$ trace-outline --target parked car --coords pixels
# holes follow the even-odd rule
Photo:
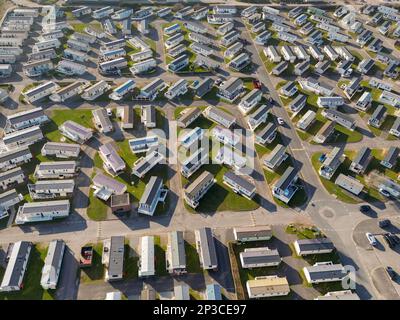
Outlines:
[[[392,267],[388,266],[386,267],[386,271],[391,279],[392,280],[394,280],[396,278],[397,274],[393,269]]]
[[[112,109],[110,108],[108,108],[106,109],[107,113],[108,116],[112,116]]]
[[[368,205],[361,205],[359,209],[361,211],[359,212],[365,213],[369,212],[371,209],[372,208]]]
[[[253,87],[256,89],[261,89],[261,82],[258,80],[253,80]]]
[[[385,234],[383,235],[384,239],[390,248],[393,248],[395,244],[393,240],[387,235],[389,234]]]
[[[199,80],[195,80],[195,82],[194,80],[191,86],[193,88],[197,88],[198,84],[199,84]]]
[[[390,226],[391,224],[390,220],[386,219],[379,221],[378,224],[379,227],[384,228]]]
[[[326,154],[322,154],[319,158],[320,159],[318,159],[320,163],[323,163],[324,162],[326,158]]]
[[[370,245],[375,246],[376,246],[377,242],[376,238],[375,237],[375,236],[370,233],[367,232],[366,235],[367,238],[370,244]]]
[[[215,85],[219,86],[223,81],[223,79],[222,78],[218,78],[215,82]]]
[[[85,246],[81,248],[81,252],[80,259],[79,263],[81,268],[87,267],[91,267],[92,266],[93,258],[93,247],[91,246]]]
[[[389,198],[391,196],[389,192],[383,189],[379,189],[379,192],[384,196]]]
[[[279,125],[284,125],[285,122],[284,122],[283,118],[279,117],[277,119]]]

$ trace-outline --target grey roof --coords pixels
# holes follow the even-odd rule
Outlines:
[[[262,117],[265,113],[267,113],[270,108],[270,106],[265,104],[263,105],[257,109],[256,110],[256,111],[251,114],[250,114],[249,118],[254,119],[256,121]]]
[[[29,185],[31,189],[32,188],[36,191],[46,190],[59,189],[68,189],[72,188],[73,189],[75,185],[75,181],[72,179],[68,179],[66,180],[40,180],[35,182],[35,184]]]
[[[114,207],[118,206],[122,206],[129,205],[130,203],[130,198],[129,193],[122,193],[124,194],[116,195],[112,195],[111,198],[111,208]]]
[[[168,238],[169,244],[171,247],[171,263],[174,264],[170,267],[178,266],[181,266],[186,265],[186,261],[185,244],[184,240],[183,233],[182,231],[173,231],[168,234]]]
[[[154,198],[159,190],[162,186],[163,185],[163,181],[161,177],[152,176],[147,184],[144,192],[140,200],[140,203],[144,203],[150,206],[154,200]]]
[[[189,38],[190,37],[194,41],[198,42],[202,42],[207,43],[212,42],[212,39],[211,42],[209,36],[204,35],[196,32],[190,32]]]
[[[178,55],[178,52],[182,52],[186,50],[186,46],[183,44],[178,44],[178,45],[168,50],[168,54],[172,56],[174,56]]]
[[[213,107],[209,107],[209,112],[217,116],[226,120],[227,121],[231,122],[235,122],[236,118],[230,114],[216,107],[212,106]]]
[[[244,238],[254,237],[259,238],[263,237],[270,238],[272,235],[272,230],[270,226],[255,226],[251,227],[238,227],[234,229],[236,234],[237,240],[241,240]]]
[[[10,190],[0,194],[0,207],[2,207],[3,203],[4,203],[8,202],[12,200],[17,200],[19,203],[19,195],[15,189],[11,189],[13,190]]]
[[[317,265],[306,267],[310,275],[310,279],[314,281],[316,281],[328,278],[332,279],[333,278],[343,278],[345,275],[344,267],[340,264],[334,264],[332,265],[329,264],[325,265]]]
[[[195,42],[194,42],[190,45],[191,49],[192,49],[208,51],[213,50],[212,48],[208,46],[201,43]]]
[[[85,136],[89,133],[92,133],[92,130],[81,125],[71,120],[67,120],[62,124],[62,128],[63,127],[67,130],[82,136],[82,135]]]
[[[334,121],[330,121],[328,120],[321,128],[317,134],[317,136],[321,136],[326,138],[330,136],[333,132],[335,128],[336,124],[336,122]]]
[[[211,78],[205,78],[204,80],[200,82],[196,89],[196,95],[200,97],[201,97],[211,90],[211,89],[214,84],[214,80]]]
[[[279,72],[285,70],[288,66],[289,65],[287,61],[283,61],[281,62],[277,65],[275,67],[273,70],[275,70]]]
[[[334,245],[330,239],[328,238],[315,238],[313,239],[302,239],[296,240],[297,244],[299,245],[300,251],[306,251],[327,250],[331,250],[335,249]]]
[[[80,88],[83,84],[83,83],[79,81],[76,81],[72,83],[64,87],[63,87],[56,91],[56,94],[62,96],[60,95],[64,95],[70,92],[76,90],[74,89]]]
[[[77,164],[76,161],[55,161],[51,162],[42,162],[36,166],[38,171],[51,170],[75,170]]]
[[[276,182],[275,187],[276,188],[278,188],[282,190],[286,190],[293,181],[297,174],[298,173],[296,169],[292,167],[288,167],[285,171],[284,173],[278,181]]]
[[[99,122],[102,127],[102,128],[111,127],[112,127],[112,123],[108,115],[106,110],[104,108],[100,108],[92,111],[94,117],[97,117]]]
[[[5,172],[0,172],[0,182],[10,179],[13,177],[21,175],[25,175],[20,167],[16,167],[16,168],[11,169]]]
[[[9,262],[8,261],[7,267],[2,280],[1,287],[6,286],[18,286],[21,275],[23,275],[23,267],[25,263],[25,258],[30,250],[32,246],[32,243],[27,241],[19,241],[14,244]]]
[[[42,135],[42,132],[39,126],[35,126],[33,127],[29,127],[25,129],[21,130],[15,131],[9,134],[6,134],[3,139],[3,142],[5,145],[21,141],[28,138],[28,137],[32,137],[38,135]]]
[[[240,253],[241,260],[243,261],[243,264],[254,264],[271,263],[275,263],[279,264],[281,262],[281,258],[277,249],[272,249],[272,250],[266,247],[259,247],[255,248],[245,249],[245,251]]]
[[[301,62],[297,64],[296,63],[296,67],[295,65],[296,69],[299,69],[300,71],[305,70],[309,67],[310,63],[309,61],[304,61],[302,62]]]
[[[167,41],[171,42],[175,41],[175,40],[180,38],[182,35],[182,34],[183,33],[179,32],[177,33],[174,35],[173,35],[166,40]]]
[[[343,149],[338,147],[334,147],[331,151],[326,157],[323,163],[323,165],[328,167],[332,166],[336,166],[337,163],[342,156],[344,151]]]
[[[158,78],[156,79],[141,89],[142,91],[150,93],[154,92],[159,87],[165,83],[162,79]]]
[[[396,120],[395,120],[391,129],[391,130],[395,130],[400,131],[400,117],[396,117]]]
[[[359,65],[359,67],[364,69],[367,70],[371,69],[371,68],[374,64],[375,63],[373,59],[369,58],[362,60]]]
[[[227,171],[224,175],[224,179],[226,178],[234,182],[242,188],[249,192],[253,192],[255,189],[255,185],[244,178],[238,175],[231,171]]]
[[[315,65],[316,69],[322,69],[324,72],[331,64],[332,63],[328,60],[322,60],[324,61],[320,61]]]
[[[103,144],[105,145],[100,146],[99,150],[102,154],[105,158],[106,157],[110,164],[115,168],[125,167],[125,163],[121,157],[119,155],[111,142],[107,143]]]
[[[362,77],[357,77],[359,78],[353,78],[346,87],[346,90],[348,90],[352,91],[357,90],[360,85],[361,81],[362,81]]]
[[[79,153],[80,149],[80,146],[77,144],[68,143],[54,142],[47,142],[43,147],[44,150],[59,151],[67,151],[75,153]]]
[[[129,145],[135,149],[135,148],[140,147],[140,149],[144,149],[148,148],[148,146],[158,142],[158,136],[145,136],[147,137],[137,138],[129,140]],[[145,146],[143,147],[142,145],[144,144]]]
[[[161,157],[162,159],[162,155],[158,152],[156,151],[153,151],[152,153],[146,156],[141,158],[140,161],[138,160],[133,169],[135,171],[141,174],[146,171],[149,167],[151,167],[155,166],[158,162]]]
[[[50,88],[54,88],[55,89],[57,85],[53,82],[50,81],[35,87],[29,90],[24,93],[28,98],[33,96],[40,92],[41,92]]]
[[[302,104],[307,100],[307,96],[302,94],[298,94],[300,95],[297,95],[295,99],[290,103],[289,108],[291,109],[295,109],[298,107],[296,106]]]
[[[133,124],[134,122],[134,111],[132,107],[130,106],[124,106],[123,109],[123,118],[122,120],[124,124]]]
[[[194,62],[197,66],[198,65],[202,66],[203,65],[209,68],[211,68],[216,69],[220,64],[219,62],[209,57],[205,56],[201,54],[197,54],[196,58]]]
[[[386,107],[382,105],[378,105],[378,107],[376,108],[371,116],[371,119],[381,120],[385,114],[387,110],[387,108]]]
[[[8,116],[7,119],[10,123],[12,125],[14,125],[21,122],[26,121],[40,117],[44,116],[44,110],[40,107],[38,107],[30,110],[16,113]]]
[[[156,109],[154,105],[145,105],[147,106],[143,106],[145,114],[146,114],[146,121],[148,122],[155,123],[156,121]]]
[[[188,56],[185,54],[183,54],[181,55],[170,62],[170,65],[178,65],[178,66],[185,61],[189,60],[188,59]]]
[[[400,150],[398,147],[393,146],[391,147],[390,147],[383,161],[389,163],[393,165],[395,165],[399,156]]]
[[[351,67],[352,63],[352,61],[348,60],[344,60],[340,62],[337,67],[338,69],[342,69],[346,70]]]
[[[248,101],[250,102],[257,97],[263,94],[261,90],[258,89],[254,89],[250,91],[244,96],[242,100],[244,101]]]
[[[68,209],[69,211],[70,205],[69,200],[53,200],[55,201],[36,202],[24,203],[23,207],[18,208],[20,209],[19,214],[24,214],[37,213],[55,211],[64,211]]]
[[[201,115],[201,111],[200,108],[196,107],[192,108],[190,108],[183,113],[178,119],[178,121],[183,123],[186,124],[186,122],[190,120],[193,117],[197,117]]]
[[[230,93],[235,92],[238,88],[243,86],[243,81],[239,78],[235,77],[231,77],[230,79],[225,82],[223,86],[220,87],[221,92],[222,91],[226,91]]]
[[[281,87],[281,90],[284,91],[290,91],[295,88],[296,88],[296,83],[293,81],[288,81],[286,84]]]
[[[336,292],[329,292],[325,295],[317,297],[316,300],[360,300],[359,296],[355,293],[343,291],[338,291]]]
[[[124,259],[124,237],[122,236],[113,236],[112,238],[111,236],[110,247],[108,273],[110,277],[110,280],[113,275],[121,275],[121,277],[123,273]]]
[[[364,167],[368,162],[371,154],[371,149],[365,146],[360,149],[355,158],[353,161],[353,162],[358,164]]]
[[[0,153],[0,163],[9,161],[18,157],[24,156],[29,154],[29,155],[33,156],[32,155],[28,146],[24,146],[17,148],[13,148],[12,150]]]
[[[217,265],[217,257],[215,245],[213,236],[211,228],[203,228],[196,230],[198,235],[198,239],[201,249],[203,261],[202,262],[204,267],[210,266]]]
[[[277,144],[273,150],[265,157],[264,161],[267,162],[274,164],[279,160],[286,151],[286,147],[280,144]]]
[[[266,139],[271,135],[277,130],[277,128],[275,124],[271,122],[269,122],[261,131],[257,133],[257,137],[258,136],[263,139]]]
[[[337,119],[338,118],[343,120],[347,122],[354,123],[354,120],[349,116],[336,110],[330,109],[324,109],[322,113],[323,116],[328,119],[333,120]]]
[[[65,244],[63,240],[54,240],[50,242],[46,257],[44,262],[44,266],[42,270],[42,278],[47,275],[49,281],[55,281],[58,277],[60,261],[63,259]]]
[[[207,171],[203,171],[194,181],[187,186],[185,186],[184,190],[186,194],[196,194],[197,192],[197,190],[201,189],[203,185],[209,181],[209,180],[214,179],[214,177],[211,173]]]
[[[126,188],[126,185],[104,174],[100,173],[98,173],[92,180],[94,184],[101,187],[105,187],[105,188],[114,190],[116,194],[119,194],[124,192]]]

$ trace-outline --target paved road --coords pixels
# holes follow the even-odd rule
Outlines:
[[[366,299],[379,296],[373,285],[368,273],[369,269],[364,258],[366,254],[358,249],[352,238],[352,230],[363,217],[358,211],[358,206],[341,203],[326,193],[310,163],[311,154],[320,148],[319,146],[310,146],[299,139],[284,108],[274,88],[273,81],[264,68],[256,47],[252,41],[246,47],[253,55],[253,60],[257,66],[255,73],[278,103],[273,109],[274,116],[282,117],[289,126],[279,129],[286,143],[290,145],[290,150],[307,184],[307,193],[311,200],[303,207],[301,213],[288,209],[277,207],[273,210],[269,210],[264,206],[251,212],[220,212],[208,215],[195,215],[187,213],[182,205],[181,200],[177,201],[173,214],[149,219],[145,217],[135,217],[135,219],[117,219],[98,222],[87,220],[84,207],[78,208],[70,217],[60,224],[47,223],[36,225],[12,228],[0,231],[1,243],[13,242],[20,240],[28,240],[38,242],[49,241],[55,238],[63,238],[75,253],[82,244],[98,239],[104,239],[117,234],[132,237],[154,234],[161,234],[173,230],[191,230],[205,226],[221,229],[243,226],[271,224],[272,225],[284,225],[294,222],[316,225],[332,239],[340,253],[343,263],[353,265],[357,268],[358,286],[357,291],[362,298]],[[84,186],[89,181],[84,176],[89,177],[92,171],[84,169],[82,175],[80,187],[81,195],[77,197],[76,203],[84,202],[84,198],[88,193],[88,188]],[[17,74],[10,81],[16,88],[13,98],[16,102],[19,93],[28,80],[21,81],[21,75]],[[388,203],[377,209],[380,215],[392,215],[398,212],[398,208]],[[91,108],[95,105],[101,106],[107,104],[101,102],[96,104],[84,103],[74,103],[68,104],[68,108]],[[173,192],[180,196],[180,183],[179,175],[174,175],[171,181]],[[96,146],[89,146],[82,161],[89,164]],[[63,290],[59,294],[67,299],[74,297],[74,290]],[[179,77],[166,73],[162,78],[169,82],[176,81]],[[63,276],[62,283],[70,283],[73,279],[73,273]],[[8,114],[16,111],[8,106],[0,109],[1,113]],[[165,107],[168,119],[172,118],[173,105]],[[42,105],[46,109],[65,107],[55,104],[46,104]],[[121,284],[123,291],[136,290],[130,288],[129,283]],[[252,39],[242,25],[241,30],[244,34],[246,39]],[[81,283],[82,292],[94,289]],[[139,86],[151,80],[137,78]],[[193,105],[204,105],[204,101],[193,102]],[[189,74],[186,79],[195,79],[199,78]],[[226,256],[222,253],[222,261],[226,265]],[[363,143],[353,144],[357,149]],[[141,284],[135,280],[135,289]],[[71,256],[67,263],[74,264]],[[377,139],[370,139],[368,143],[374,143]],[[264,196],[269,200],[268,192],[264,192]],[[156,287],[158,282],[163,280],[153,280]],[[118,81],[127,80],[122,77]],[[177,171],[175,167],[170,168]]]

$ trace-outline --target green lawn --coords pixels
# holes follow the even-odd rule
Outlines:
[[[168,186],[168,168],[166,164],[159,164],[149,171],[144,178],[140,179],[131,174],[133,165],[144,154],[133,154],[130,149],[128,139],[120,141],[115,141],[115,145],[120,156],[125,161],[126,167],[125,171],[114,179],[126,185],[131,198],[131,202],[138,203],[145,190],[146,185],[152,176],[159,176],[163,178],[165,184]],[[89,204],[87,212],[88,215],[91,219],[99,221],[106,219],[108,206],[105,202],[99,199],[93,195],[93,191],[91,189],[89,196]],[[155,212],[155,215],[160,215],[168,211],[169,205],[168,195],[164,204],[159,204]],[[98,172],[106,173],[103,169],[103,163],[97,152],[93,160]],[[158,112],[157,122],[159,127],[162,127],[163,121],[167,121],[161,112]]]
[[[274,171],[268,169],[264,169],[264,175],[267,182],[270,185],[278,179],[286,170],[290,165],[292,165],[290,158],[288,158]]]
[[[159,164],[149,171],[143,179],[140,179],[136,177],[131,175],[132,168],[135,161],[139,159],[143,154],[133,154],[129,146],[128,140],[124,140],[116,143],[118,147],[118,152],[125,162],[127,167],[124,173],[115,178],[117,180],[127,185],[127,190],[132,196],[135,202],[139,201],[144,191],[145,187],[149,180],[151,176],[161,176],[167,185],[167,165]]]
[[[276,275],[279,269],[283,264],[279,266],[275,267],[263,267],[259,268],[245,269],[241,267],[240,257],[240,253],[244,251],[246,248],[267,247],[269,246],[269,241],[259,241],[251,243],[238,244],[231,242],[229,244],[230,249],[229,252],[234,255],[230,259],[235,259],[237,264],[240,281],[242,287],[240,291],[244,293],[246,300],[248,297],[246,287],[246,283],[248,280],[252,280],[257,277],[262,276]],[[286,300],[290,299],[290,295],[282,297],[265,298],[265,299],[272,300],[278,299]],[[236,277],[236,275],[233,276]]]
[[[63,137],[58,130],[58,127],[66,121],[71,120],[86,127],[94,129],[94,126],[92,120],[92,110],[84,109],[78,109],[74,110],[70,109],[59,109],[50,111],[49,117],[51,122],[46,124],[42,129],[44,134],[48,140],[57,142],[61,140],[61,138],[68,139]]]
[[[380,164],[380,161],[383,160],[386,154],[387,150],[379,149],[372,149],[371,153],[373,157],[365,173],[366,174],[367,174],[372,171],[375,170],[393,180],[399,180],[398,175],[400,172],[400,162],[398,161],[396,166],[394,168],[390,169],[389,169],[385,167]],[[356,152],[354,151],[346,151],[345,154],[348,155],[351,160],[355,158]]]
[[[200,293],[197,291],[190,288],[189,287],[190,300],[203,300],[203,299]]]
[[[94,29],[97,29],[98,31],[102,31],[102,27],[100,22],[95,21],[88,24],[82,23],[72,23],[71,25],[75,32],[79,32],[83,33],[86,27],[90,27]]]
[[[37,244],[32,247],[29,260],[27,268],[23,282],[23,288],[20,292],[4,293],[0,293],[0,300],[55,300],[55,294],[54,290],[45,290],[41,287],[40,283],[41,277],[41,272],[44,264],[44,260],[46,256],[47,252],[47,247],[41,244]],[[3,274],[4,270],[2,269],[3,272],[0,272],[1,279],[3,278]]]
[[[92,266],[88,268],[81,268],[80,270],[81,276],[81,282],[84,283],[88,282],[95,281],[103,280],[105,275],[105,269],[102,263],[102,256],[103,244],[104,243],[101,242],[94,244],[87,244],[84,246],[93,246],[93,255]]]
[[[161,244],[161,240],[159,236],[155,236],[154,238],[155,254],[155,264],[156,274],[157,276],[161,276],[168,275],[168,271],[166,269],[166,248],[165,246]]]
[[[133,279],[138,277],[138,262],[139,258],[137,256],[133,256],[133,250],[127,243],[125,246],[125,250],[124,271],[124,279]]]
[[[90,187],[89,196],[89,203],[87,209],[87,214],[90,219],[97,221],[101,221],[106,219],[107,217],[108,206],[105,202],[94,195],[94,189]]]
[[[186,256],[187,272],[190,273],[200,273],[204,270],[200,267],[200,262],[198,254],[196,248],[194,244],[191,244],[186,241],[185,242],[185,250]]]
[[[346,174],[347,169],[346,163],[342,163],[335,173],[331,180],[328,180],[319,176],[321,182],[327,191],[331,194],[336,196],[338,200],[340,200],[344,202],[354,204],[359,203],[362,201],[351,195],[346,191],[339,186],[337,186],[334,182],[339,174],[342,173]],[[319,158],[323,154],[319,152],[312,155],[312,164],[317,173],[321,165]]]
[[[199,170],[190,177],[191,182],[193,181],[205,170],[213,174],[217,182],[211,187],[205,196],[201,199],[198,207],[194,210],[185,203],[186,209],[191,212],[202,212],[209,213],[221,211],[251,211],[259,208],[259,204],[254,200],[249,200],[235,193],[227,186],[223,182],[223,176],[225,172],[229,171],[228,167],[216,164],[207,164],[202,166]],[[185,185],[190,181],[183,177],[182,178],[183,185]]]
[[[312,110],[317,113],[316,115],[315,122],[309,127],[307,131],[299,130],[297,129],[296,131],[301,140],[307,141],[313,138],[320,130],[323,126],[328,120],[321,115],[322,110],[316,106],[315,97],[309,97],[307,101],[309,105],[303,108],[292,120],[295,124],[308,110]],[[353,131],[350,130],[336,123],[335,130],[335,134],[332,142],[340,142],[353,143],[361,141],[363,139],[363,135],[359,132],[357,128]]]
[[[298,239],[312,239],[322,237],[324,236],[321,231],[319,231],[316,227],[312,227],[298,224],[290,224],[286,227],[285,231],[286,233],[296,235]]]
[[[275,68],[276,64],[270,60],[265,55],[262,49],[259,53],[261,58],[268,73],[271,73],[274,68]]]

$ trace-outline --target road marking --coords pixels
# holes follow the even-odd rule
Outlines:
[[[292,151],[305,151],[305,150],[304,146],[303,148],[291,148]]]

